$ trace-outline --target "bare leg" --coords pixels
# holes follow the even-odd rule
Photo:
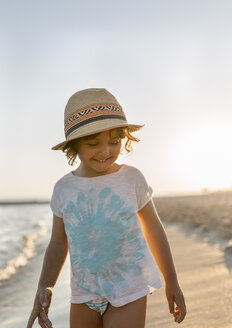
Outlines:
[[[101,314],[94,310],[89,308],[86,304],[82,303],[83,304],[75,304],[71,303],[70,312],[70,328],[102,328],[102,319]]]
[[[144,328],[145,326],[146,310],[147,300],[147,296],[144,296],[144,297],[120,307],[115,307],[110,304],[109,305],[106,311],[103,316],[103,327],[106,328]]]

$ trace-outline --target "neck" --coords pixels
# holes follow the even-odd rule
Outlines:
[[[87,167],[87,168],[81,163],[78,168],[74,171],[73,172],[74,175],[81,177],[93,177],[105,175],[116,172],[120,169],[122,165],[117,165],[119,164],[115,163],[110,167],[110,169],[105,172],[97,172],[92,170]]]

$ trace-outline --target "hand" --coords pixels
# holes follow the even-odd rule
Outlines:
[[[37,292],[35,297],[34,304],[29,320],[27,326],[27,328],[32,328],[34,321],[38,316],[38,320],[40,327],[45,328],[52,328],[52,324],[48,317],[48,313],[51,302],[52,296],[52,288],[39,288]]]
[[[184,320],[186,313],[186,307],[184,297],[178,282],[174,282],[176,283],[166,283],[166,295],[169,307],[169,310],[172,315],[173,313],[174,319],[174,321],[178,323],[182,322]],[[175,306],[176,303],[176,308]]]

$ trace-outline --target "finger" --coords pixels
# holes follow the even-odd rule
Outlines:
[[[168,299],[169,311],[172,315],[174,312],[174,301],[172,299]]]
[[[40,327],[44,328],[48,328],[48,327],[44,322],[42,319],[38,318],[38,322]]]
[[[186,315],[186,313],[184,313],[180,312],[179,314],[175,319],[175,321],[179,323],[183,321]]]
[[[28,321],[27,328],[32,328],[34,322],[37,316],[38,316],[38,312],[33,310],[32,311]]]
[[[175,303],[176,301],[176,310],[177,308],[180,312],[181,313],[186,314],[186,306],[184,297],[182,293],[181,293],[180,297],[176,298]]]
[[[175,311],[173,314],[174,317],[177,317],[180,313],[180,311]]]
[[[48,326],[40,319],[38,319],[39,326],[43,328],[48,328]]]
[[[44,324],[46,325],[46,328],[48,327],[49,328],[53,327],[52,326],[52,323],[49,319],[44,310],[40,312],[39,317]]]
[[[45,328],[47,328],[47,325],[44,323],[42,319],[38,318],[38,322],[40,327]]]
[[[183,321],[186,315],[186,308],[183,304],[183,306],[177,309],[179,310],[177,311],[175,317],[175,321],[179,323]]]

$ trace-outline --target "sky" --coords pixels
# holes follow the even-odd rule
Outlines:
[[[0,199],[49,199],[56,181],[78,166],[69,166],[63,151],[52,151],[51,147],[64,140],[63,116],[65,106],[70,96],[78,90],[94,87],[104,87],[114,94],[124,109],[129,123],[146,125],[137,135],[141,140],[130,155],[120,157],[118,162],[135,166],[141,170],[157,196],[198,193],[205,189],[211,190],[232,188],[232,154],[231,150],[232,128],[232,19],[232,2],[224,0],[175,0],[132,0],[102,1],[56,0],[24,1],[0,1],[0,93],[0,109],[1,113],[0,128],[1,151],[0,172]]]

